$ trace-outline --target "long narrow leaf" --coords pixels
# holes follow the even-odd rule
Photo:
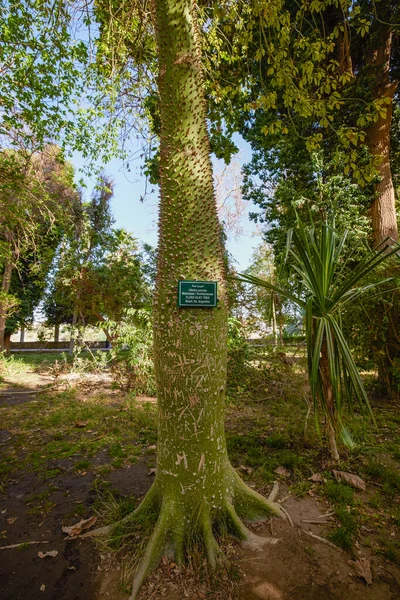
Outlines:
[[[374,416],[361,378],[347,343],[341,330],[334,318],[330,316],[329,320],[334,330],[346,368],[351,379],[354,390],[360,401],[363,401],[368,410],[373,421],[375,422]]]
[[[320,319],[318,323],[316,332],[315,339],[312,350],[312,358],[311,373],[309,373],[310,386],[311,390],[314,395],[316,394],[317,385],[319,378],[319,371],[321,350],[324,337],[325,327],[325,319]]]
[[[260,286],[273,291],[284,298],[292,301],[300,307],[305,308],[305,302],[300,298],[296,296],[287,290],[280,288],[269,282],[263,279],[258,278],[253,276],[239,273],[237,276],[230,276],[229,279],[235,280]]]

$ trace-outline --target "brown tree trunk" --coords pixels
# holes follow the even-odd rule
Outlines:
[[[20,333],[20,343],[23,343],[25,339],[25,325],[23,324],[21,324]]]
[[[366,61],[371,71],[371,78],[374,82],[373,93],[375,100],[387,99],[385,104],[375,123],[370,126],[367,131],[366,139],[369,150],[375,160],[380,181],[375,186],[375,196],[371,206],[371,216],[374,246],[378,244],[388,237],[398,240],[398,230],[396,210],[396,200],[390,164],[390,132],[393,109],[393,99],[398,83],[390,81],[390,62],[392,46],[392,30],[388,25],[379,24],[378,40],[374,48],[366,57]]]
[[[329,451],[332,458],[335,462],[339,462],[340,457],[338,451],[336,441],[335,427],[334,426],[336,421],[335,408],[335,402],[330,373],[329,364],[327,344],[325,339],[321,348],[320,369],[324,398],[327,409],[327,414],[325,427],[326,431],[327,441]]]
[[[8,294],[10,288],[11,278],[13,267],[12,260],[6,260],[4,271],[1,290],[4,294]],[[7,314],[7,308],[5,305],[1,306],[0,304],[0,352],[5,350],[5,331]]]
[[[75,345],[75,329],[78,315],[76,310],[75,309],[73,314],[72,321],[72,327],[70,336],[69,347],[69,354],[73,354],[74,349]]]
[[[54,342],[59,342],[60,328],[60,324],[58,323],[55,324],[54,335]]]
[[[383,105],[384,111],[367,131],[366,140],[370,151],[376,161],[380,181],[375,184],[375,195],[371,207],[371,220],[373,232],[373,242],[375,246],[389,237],[398,241],[398,229],[395,191],[393,183],[390,162],[390,133],[393,109],[393,99],[397,86],[397,82],[390,79],[390,64],[393,32],[389,26],[379,23],[374,33],[377,39],[373,48],[366,57],[366,62],[370,70],[371,79],[374,83],[373,90],[374,99],[379,100],[386,99],[387,104]],[[400,347],[398,340],[400,305],[399,293],[395,293],[391,304],[388,308],[386,295],[382,300],[377,310],[377,316],[380,326],[377,338],[381,340],[376,356],[379,383],[383,393],[390,397],[397,391],[398,383],[398,377],[397,373],[400,362]],[[387,274],[394,275],[392,270]]]
[[[7,355],[10,351],[11,335],[12,335],[11,331],[7,331],[7,329],[4,333],[4,349]]]

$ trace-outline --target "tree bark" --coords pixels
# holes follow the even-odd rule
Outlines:
[[[273,331],[274,347],[278,346],[277,325],[276,312],[275,301],[275,297],[273,293],[272,295],[272,327]]]
[[[154,314],[154,350],[159,412],[158,460],[155,482],[138,511],[152,511],[158,514],[157,524],[136,575],[131,598],[135,598],[143,579],[158,562],[168,545],[179,565],[183,560],[187,544],[196,536],[202,539],[210,564],[215,565],[217,545],[213,532],[214,526],[224,523],[241,539],[250,540],[252,536],[239,518],[259,518],[280,510],[243,483],[229,462],[224,435],[224,416],[227,354],[227,304],[223,252],[213,187],[209,142],[207,136],[204,91],[194,2],[190,0],[153,0],[153,11],[158,48],[161,125],[160,144],[160,186],[159,245]],[[177,308],[177,289],[179,280],[210,280],[218,283],[218,306],[214,308]]]
[[[327,411],[325,427],[326,432],[328,449],[332,458],[335,462],[339,462],[340,459],[337,447],[335,429],[336,420],[335,411],[335,399],[331,379],[329,366],[328,351],[326,339],[324,339],[321,349],[320,370],[324,399]]]
[[[1,290],[4,294],[8,294],[10,287],[12,272],[13,268],[13,264],[12,260],[6,260],[4,271]],[[7,310],[5,306],[0,306],[0,352],[5,350],[5,334],[7,314],[6,315]]]
[[[59,342],[60,328],[60,324],[58,323],[55,324],[54,335],[54,342]]]
[[[371,71],[373,83],[373,94],[375,100],[387,99],[388,103],[384,105],[385,110],[367,130],[366,140],[369,149],[376,162],[379,178],[379,182],[375,184],[375,196],[371,206],[371,217],[374,245],[378,244],[388,237],[398,240],[398,228],[396,210],[396,200],[390,164],[390,132],[393,109],[393,99],[398,83],[390,81],[390,64],[392,45],[392,30],[388,25],[378,24],[377,41],[373,49],[367,54],[366,61]]]
[[[377,23],[374,35],[377,40],[365,59],[372,75],[374,99],[380,100],[387,99],[386,111],[367,131],[366,140],[371,154],[375,157],[380,180],[375,186],[375,195],[371,207],[371,218],[373,233],[373,244],[377,245],[389,237],[397,241],[399,239],[396,209],[396,200],[390,164],[390,132],[393,108],[393,100],[397,87],[398,82],[390,80],[390,67],[393,31],[391,27],[382,23]],[[391,305],[387,306],[387,297],[383,298],[382,302],[378,304],[378,320],[380,328],[377,334],[381,342],[376,355],[379,382],[382,392],[390,397],[399,392],[399,380],[398,371],[400,363],[400,347],[398,343],[400,304],[399,293],[395,293]],[[390,268],[387,274],[392,276],[396,273]],[[388,13],[386,21],[391,19]]]
[[[77,321],[77,317],[78,317],[76,308],[74,310],[72,320],[72,327],[70,336],[69,347],[69,354],[73,354],[74,349],[75,345],[75,333],[76,335],[75,329]]]
[[[25,337],[25,326],[22,322],[20,330],[20,343],[24,343]]]
[[[4,349],[7,355],[8,354],[10,353],[11,335],[12,335],[11,331],[7,330],[5,330],[4,335]]]

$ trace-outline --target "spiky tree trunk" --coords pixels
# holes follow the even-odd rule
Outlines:
[[[158,462],[155,482],[136,514],[157,514],[157,523],[135,578],[132,599],[136,594],[143,580],[168,548],[178,563],[182,562],[188,545],[196,534],[202,541],[211,566],[215,565],[217,545],[214,535],[215,528],[227,526],[239,539],[250,541],[254,537],[242,523],[241,518],[260,518],[280,510],[243,483],[229,462],[224,436],[224,414],[226,375],[227,319],[226,291],[222,245],[213,188],[212,171],[205,117],[205,103],[196,20],[196,6],[192,0],[153,0],[152,6],[158,46],[161,124],[160,145],[160,181],[161,195],[159,225],[159,254],[154,313],[155,363],[159,410]],[[180,279],[218,281],[218,308],[177,308],[177,286]]]

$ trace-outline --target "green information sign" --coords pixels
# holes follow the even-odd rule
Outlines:
[[[182,280],[178,282],[178,307],[217,307],[217,282],[199,281]]]

